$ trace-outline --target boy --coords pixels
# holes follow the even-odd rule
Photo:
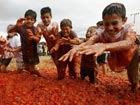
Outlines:
[[[8,41],[4,38],[1,36],[0,37],[0,72],[4,72],[2,73],[8,72],[6,69],[9,64],[11,61],[13,57],[13,53],[9,50],[11,50],[11,46],[10,46]]]
[[[61,31],[58,33],[59,35],[58,43],[55,44],[59,44],[56,46],[59,46],[59,50],[57,47],[58,51],[58,58],[62,56],[62,55],[66,53],[70,50],[72,49],[73,45],[79,44],[81,43],[80,41],[82,40],[79,40],[77,35],[72,29],[72,23],[70,19],[63,19],[60,23],[60,25]],[[76,78],[76,72],[78,68],[77,65],[78,67],[77,61],[76,63],[77,59],[76,57],[75,59],[73,59],[70,63],[68,60],[64,62],[59,61],[58,68],[58,78],[59,80],[64,78],[65,77],[65,73],[67,65],[68,65],[69,71],[69,76],[72,78]]]
[[[39,76],[41,76],[39,72],[35,69],[35,65],[39,63],[39,59],[37,51],[37,44],[40,40],[40,35],[37,29],[37,28],[34,27],[34,22],[35,24],[37,15],[35,11],[29,9],[25,12],[25,16],[24,17],[26,18],[22,18],[18,19],[16,25],[15,25],[9,29],[9,32],[18,32],[20,34],[21,44],[21,48],[23,56],[23,61],[25,66],[25,70],[29,71],[31,74],[35,74]]]
[[[16,60],[16,62],[17,68],[16,73],[20,73],[24,68],[23,57],[22,56],[22,52],[20,51],[21,45],[20,37],[19,34],[18,34],[14,32],[10,33],[8,33],[7,38],[9,42],[9,43],[12,48],[13,53]],[[7,31],[12,27],[14,26],[11,24],[9,24],[7,28]]]
[[[48,52],[51,56],[57,68],[58,63],[57,52],[58,51],[53,51],[55,47],[57,36],[58,38],[58,24],[55,22],[50,21],[52,20],[52,15],[51,8],[49,7],[43,7],[40,12],[41,17],[42,21],[43,22],[41,22],[37,25],[38,31],[39,29],[40,34],[42,34],[46,41],[47,42]]]

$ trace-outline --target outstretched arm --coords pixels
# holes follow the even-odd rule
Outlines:
[[[71,60],[72,62],[73,57],[77,54],[77,55],[80,54],[79,50],[80,52],[82,48],[83,49],[84,46],[88,46],[89,44],[89,46],[93,44],[98,41],[99,37],[96,35],[92,37],[86,42],[82,43],[79,45],[75,46],[68,52],[61,57],[60,58],[59,60],[62,61],[66,61],[68,58],[70,62]]]
[[[124,39],[120,41],[111,43],[97,43],[93,45],[89,45],[81,47],[78,51],[78,53],[83,54],[89,55],[90,54],[95,54],[95,56],[99,56],[100,55],[105,51],[115,52],[116,51],[128,50],[133,47],[134,47],[136,38],[135,32],[131,31],[132,32],[129,32],[124,35]]]

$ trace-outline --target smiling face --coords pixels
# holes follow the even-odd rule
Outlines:
[[[127,19],[127,18],[122,19],[121,17],[116,14],[113,14],[109,15],[105,15],[103,19],[105,29],[108,34],[112,36],[117,34],[118,33],[122,30],[123,26],[125,23]]]
[[[41,15],[42,22],[43,22],[45,26],[47,26],[51,23],[52,15],[51,17],[50,13],[45,13]]]
[[[35,17],[29,16],[24,17],[26,18],[25,23],[27,27],[32,28],[30,27],[34,26],[34,23],[37,21],[33,18]]]
[[[86,38],[89,38],[96,34],[96,29],[91,27],[89,28],[88,29],[86,33]]]
[[[61,26],[61,31],[64,37],[67,38],[69,37],[71,31],[71,27],[69,26],[63,26],[62,28]]]

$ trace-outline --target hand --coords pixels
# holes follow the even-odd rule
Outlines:
[[[52,40],[56,40],[56,37],[53,35],[49,35],[49,38]]]
[[[26,32],[28,40],[32,40],[34,36],[33,31],[32,33],[31,29],[26,29]]]
[[[0,37],[0,44],[5,44],[6,43],[6,39],[1,36]]]
[[[63,38],[59,40],[61,41],[59,41],[61,45],[70,43],[70,39],[62,37]]]
[[[95,57],[97,57],[102,54],[103,54],[106,49],[106,48],[105,44],[101,43],[96,43],[98,44],[91,45],[81,46],[83,47],[79,48],[78,53],[81,54],[86,54],[87,55],[94,54]]]
[[[75,47],[68,52],[59,58],[60,61],[67,61],[65,60],[69,59],[70,63],[75,55],[76,55],[77,51],[77,47]]]
[[[54,47],[52,47],[50,51],[50,54],[54,53],[57,49]]]
[[[21,18],[17,20],[16,26],[18,27],[23,25],[26,19],[27,18]]]
[[[39,30],[41,33],[42,34],[48,35],[48,32],[46,28],[43,24],[38,24]]]

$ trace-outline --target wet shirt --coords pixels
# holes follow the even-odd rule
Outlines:
[[[52,22],[47,26],[45,26],[43,22],[40,22],[39,24],[44,26],[46,30],[46,31],[42,32],[41,28],[39,26],[38,28],[39,32],[43,34],[43,36],[45,39],[47,43],[48,50],[50,51],[50,50],[56,43],[56,38],[58,34],[58,24],[56,22]],[[46,33],[47,32],[47,35]]]
[[[120,51],[111,51],[111,54],[108,60],[109,65],[111,69],[117,72],[120,72],[121,71],[128,66],[131,61],[134,54],[137,48],[135,43],[136,37],[136,35],[135,34],[131,34],[131,32],[134,32],[134,26],[131,24],[128,24],[124,25],[123,29],[114,37],[109,36],[107,32],[103,31],[98,33],[99,37],[99,42],[107,43],[111,43],[125,40],[129,38],[131,38],[132,39],[134,43],[129,45],[132,47],[128,50],[123,50],[123,49]],[[126,43],[128,42],[125,43],[127,44],[130,42]]]
[[[70,50],[72,49],[73,45],[69,44],[64,44],[59,46],[61,47],[59,48],[60,52],[59,50],[60,56],[66,53]],[[73,31],[71,31],[69,36],[67,38],[71,39],[78,38],[77,34]],[[58,33],[59,35],[60,40],[63,36],[64,37],[62,32],[61,31]]]
[[[39,59],[37,51],[37,42],[36,42],[33,40],[28,40],[29,34],[27,33],[27,29],[30,29],[32,31],[33,35],[34,35],[39,38],[40,38],[40,34],[39,36],[37,28],[34,27],[28,28],[26,26],[22,26],[22,27],[16,29],[16,33],[17,31],[20,35],[21,45],[22,49],[23,59],[24,63],[34,64],[38,64],[39,63]]]

